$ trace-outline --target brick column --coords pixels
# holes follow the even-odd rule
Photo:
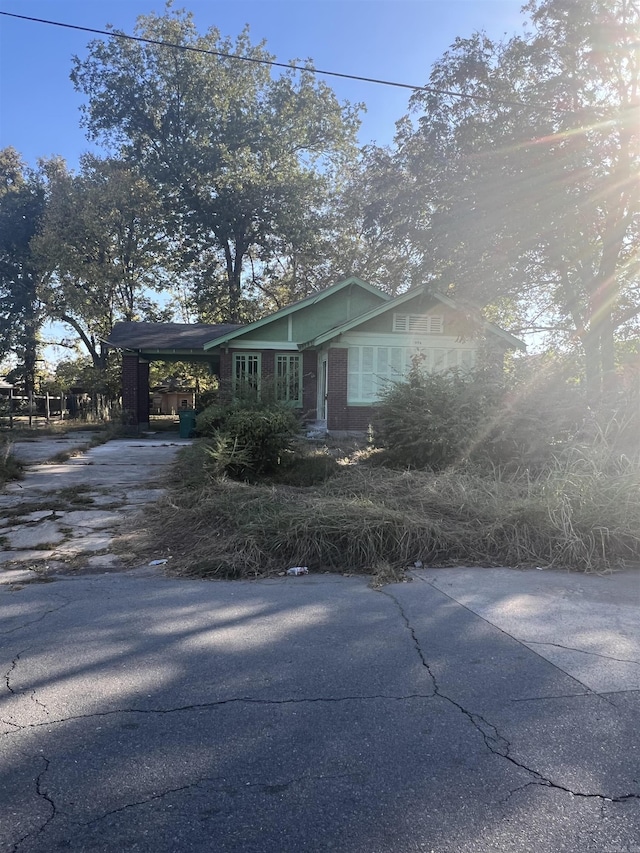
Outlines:
[[[327,408],[327,430],[342,431],[348,429],[347,394],[348,348],[330,348],[328,353]]]
[[[275,352],[268,350],[262,351],[261,366],[262,379],[271,387],[273,387],[275,378]]]
[[[150,411],[149,398],[149,371],[150,367],[149,362],[138,361],[138,383],[137,406],[137,421],[138,425],[148,428]]]
[[[122,365],[122,401],[124,424],[137,425],[138,421],[138,408],[139,360],[137,355],[124,354]]]
[[[232,398],[232,353],[228,351],[224,351],[220,353],[219,377],[219,392],[218,399],[220,403],[225,404],[231,402]]]

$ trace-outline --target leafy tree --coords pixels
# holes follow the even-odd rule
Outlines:
[[[67,394],[71,388],[78,386],[94,395],[98,394],[103,395],[113,400],[119,396],[121,385],[121,360],[112,358],[105,370],[97,371],[90,356],[86,355],[74,359],[64,359],[56,365],[54,375],[46,385],[49,391],[55,394]]]
[[[418,222],[415,196],[412,177],[396,160],[389,149],[371,145],[363,149],[359,160],[350,170],[346,185],[336,200],[335,250],[325,252],[337,274],[330,275],[332,281],[350,275],[357,275],[395,295],[411,286],[434,276],[434,271],[423,269],[412,236]]]
[[[77,90],[88,96],[83,118],[91,138],[102,141],[160,188],[167,215],[172,218],[184,267],[188,268],[204,254],[208,259],[208,297],[227,321],[242,321],[248,268],[253,259],[252,286],[261,289],[263,266],[305,245],[321,215],[335,168],[353,153],[358,122],[356,108],[339,104],[331,88],[316,80],[311,70],[286,71],[276,78],[262,61],[273,59],[262,44],[252,45],[246,29],[233,44],[214,28],[199,36],[190,13],[169,13],[139,17],[135,34],[156,41],[149,44],[120,39],[91,42],[86,60],[75,58],[72,79]]]
[[[161,313],[150,299],[150,291],[160,289],[165,280],[166,243],[159,229],[163,221],[161,206],[152,188],[124,163],[87,156],[82,160],[80,175],[69,173],[61,161],[50,163],[47,168],[48,186],[48,204],[40,235],[33,241],[41,264],[49,270],[48,284],[43,293],[49,317],[67,324],[73,329],[97,368],[106,367],[106,351],[100,342],[108,336],[116,320],[160,319]]]
[[[17,151],[10,147],[0,151],[0,359],[11,353],[18,357],[20,370],[27,393],[35,389],[36,366],[39,344],[39,333],[43,319],[40,300],[41,270],[32,250],[32,240],[41,223],[45,207],[44,184],[39,174],[26,168]]]
[[[411,101],[418,120],[400,124],[395,161],[407,176],[422,174],[423,202],[416,197],[414,240],[426,261],[454,282],[456,292],[513,313],[525,328],[552,332],[554,342],[576,343],[582,350],[589,392],[597,397],[614,371],[614,341],[640,313],[638,242],[640,238],[640,59],[636,48],[640,34],[640,9],[630,0],[533,0],[526,6],[532,31],[499,44],[478,33],[467,39],[458,39],[432,70],[428,84],[439,91],[417,92]],[[451,97],[452,89],[474,97]]]
[[[284,252],[274,254],[261,264],[255,265],[253,254],[249,257],[251,273],[249,284],[254,286],[255,294],[265,312],[279,308],[352,275],[356,275],[392,294],[400,292],[424,279],[425,270],[410,238],[410,233],[414,226],[414,199],[405,174],[399,167],[390,150],[372,145],[362,149],[359,155],[342,170],[321,213],[304,239],[290,244]],[[429,277],[433,277],[433,270],[429,270]]]

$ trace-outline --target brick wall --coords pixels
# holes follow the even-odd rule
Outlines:
[[[139,380],[138,359],[138,355],[128,355],[123,355],[122,372],[122,400],[123,410],[126,420],[134,424],[138,424],[138,384]]]
[[[357,431],[366,432],[371,424],[375,409],[373,406],[360,406],[356,407],[347,407],[347,429],[351,431]]]
[[[219,384],[219,401],[222,403],[227,403],[231,401],[232,395],[232,353],[228,351],[220,353]]]
[[[330,348],[328,352],[327,408],[327,429],[339,431],[349,429],[348,422],[347,391],[347,362],[348,352],[347,348]]]
[[[266,350],[261,351],[262,355],[261,360],[261,372],[262,378],[270,388],[274,385],[275,367],[275,354],[273,351]]]
[[[138,362],[138,383],[137,406],[137,424],[148,424],[150,411],[149,386],[149,372],[150,366],[148,362]]]
[[[366,432],[371,422],[375,410],[373,406],[347,406],[348,358],[348,348],[330,348],[328,352],[327,430],[336,432],[351,431]]]
[[[312,420],[316,418],[317,391],[317,356],[315,352],[306,351],[302,354],[303,388],[303,411],[306,419]],[[234,350],[227,352],[221,352],[219,373],[220,389],[219,400],[225,403],[230,401],[233,395],[232,370]],[[267,350],[261,350],[261,375],[266,387],[270,389],[275,381],[275,351]]]

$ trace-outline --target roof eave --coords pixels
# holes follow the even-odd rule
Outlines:
[[[328,297],[351,285],[355,284],[373,294],[382,298],[385,303],[392,299],[389,294],[355,276],[352,276],[304,299],[285,307],[266,317],[249,324],[233,332],[204,344],[204,349],[208,350],[227,343],[235,338],[260,328],[265,325],[322,301]]]
[[[430,290],[428,285],[424,284],[412,289],[390,300],[392,304],[387,302],[358,317],[339,325],[323,333],[312,340],[300,345],[300,350],[322,345],[361,324],[378,316],[386,311],[401,305],[419,295],[428,295],[433,297],[438,301],[454,310],[460,311],[460,306],[456,304],[454,300],[439,291]],[[511,347],[526,351],[526,344],[514,336],[489,321],[483,320],[482,325],[484,330],[504,339]]]
[[[339,325],[321,334],[311,341],[304,345],[305,349],[311,346],[318,346],[363,323],[378,316],[391,308],[413,299],[421,291],[423,295],[426,291],[426,285],[422,285],[396,297],[390,297],[385,303],[375,307],[368,312]]]

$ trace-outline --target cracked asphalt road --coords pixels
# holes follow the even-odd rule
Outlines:
[[[214,583],[165,578],[145,571],[61,578],[52,583],[0,589],[0,774],[0,851],[46,853],[53,851],[193,851],[394,853],[398,851],[567,853],[640,851],[640,670],[637,574],[607,578],[502,570],[417,571],[412,582],[371,590],[363,578],[322,575],[251,582]]]

